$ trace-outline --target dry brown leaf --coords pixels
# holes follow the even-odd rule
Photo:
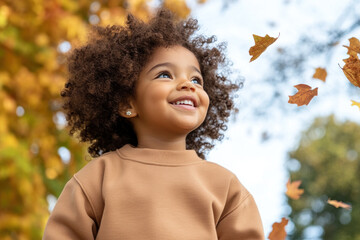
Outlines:
[[[351,205],[343,203],[343,202],[335,200],[328,199],[327,202],[329,204],[337,208],[342,207],[340,208],[351,209]]]
[[[293,86],[298,89],[298,92],[294,95],[293,96],[289,96],[289,99],[288,103],[293,104],[297,104],[298,106],[307,105],[309,104],[313,97],[318,95],[318,88],[311,90],[311,87],[305,84],[300,84]]]
[[[351,55],[348,59],[344,59],[345,64],[342,69],[345,75],[350,82],[355,86],[360,87],[360,60],[357,58],[351,57]]]
[[[299,199],[302,194],[304,193],[304,189],[299,189],[300,183],[301,185],[301,180],[297,180],[297,181],[290,182],[290,179],[289,179],[286,186],[287,188],[286,195],[290,198],[295,200]]]
[[[288,219],[284,218],[283,217],[280,223],[275,222],[272,226],[272,230],[268,237],[269,239],[270,240],[285,240],[287,233],[286,235],[285,227],[288,223]]]
[[[347,48],[348,48],[348,52],[347,53],[348,55],[353,57],[358,58],[358,56],[356,55],[360,53],[360,42],[357,38],[353,37],[349,39],[350,45],[351,46],[343,46]]]
[[[324,68],[322,68],[318,67],[318,69],[317,67],[313,76],[313,78],[319,79],[325,82],[326,81],[327,73],[326,69]]]
[[[255,45],[250,48],[249,51],[250,56],[252,56],[252,59],[251,57],[250,62],[254,61],[256,59],[265,51],[267,47],[274,43],[278,38],[280,35],[276,38],[270,37],[267,33],[265,37],[263,37],[253,34]]]
[[[343,46],[349,49],[348,50],[347,54],[349,55],[349,58],[342,60],[346,63],[345,64],[342,69],[345,75],[350,82],[355,86],[360,87],[360,61],[358,55],[359,52],[360,54],[360,41],[356,38],[349,38],[350,46]]]
[[[353,100],[350,101],[352,102],[351,106],[358,106],[360,110],[360,102],[357,102]]]

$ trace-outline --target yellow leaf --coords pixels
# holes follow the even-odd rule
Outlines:
[[[251,62],[258,58],[267,48],[269,46],[275,42],[278,38],[280,35],[276,38],[271,37],[268,35],[267,35],[264,37],[263,37],[253,34],[255,45],[253,46],[249,49],[249,54],[253,57],[250,59],[250,63]]]
[[[319,68],[321,67],[317,68],[316,69],[314,75],[313,73],[313,78],[319,79],[325,82],[326,81],[327,73],[326,69],[324,68]]]
[[[288,103],[293,104],[297,104],[298,106],[307,105],[309,104],[313,97],[318,95],[318,88],[311,90],[311,87],[305,84],[300,84],[293,86],[298,89],[298,91],[295,95],[291,96],[289,96],[289,100]]]
[[[360,102],[357,102],[353,100],[350,101],[352,102],[351,106],[358,106],[360,110]]]

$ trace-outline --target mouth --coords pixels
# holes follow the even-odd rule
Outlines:
[[[184,105],[194,107],[195,105],[193,101],[189,100],[180,100],[182,101],[178,101],[171,103],[174,105]]]
[[[178,98],[171,102],[169,103],[176,106],[187,106],[192,107],[194,108],[198,106],[197,102],[195,98],[191,96],[186,96]]]

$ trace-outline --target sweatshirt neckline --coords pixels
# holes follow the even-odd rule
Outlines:
[[[127,144],[122,147],[116,150],[117,154],[122,158],[135,161],[149,164],[164,165],[176,166],[181,165],[185,165],[197,163],[200,163],[204,160],[197,156],[196,150],[164,150],[160,149],[140,148],[135,147],[129,144]]]

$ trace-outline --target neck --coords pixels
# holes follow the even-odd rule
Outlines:
[[[170,150],[186,150],[186,136],[184,137],[170,138],[166,137],[160,138],[157,136],[155,137],[151,135],[139,135],[138,137],[137,135],[138,141],[138,148],[149,148],[153,149]]]

